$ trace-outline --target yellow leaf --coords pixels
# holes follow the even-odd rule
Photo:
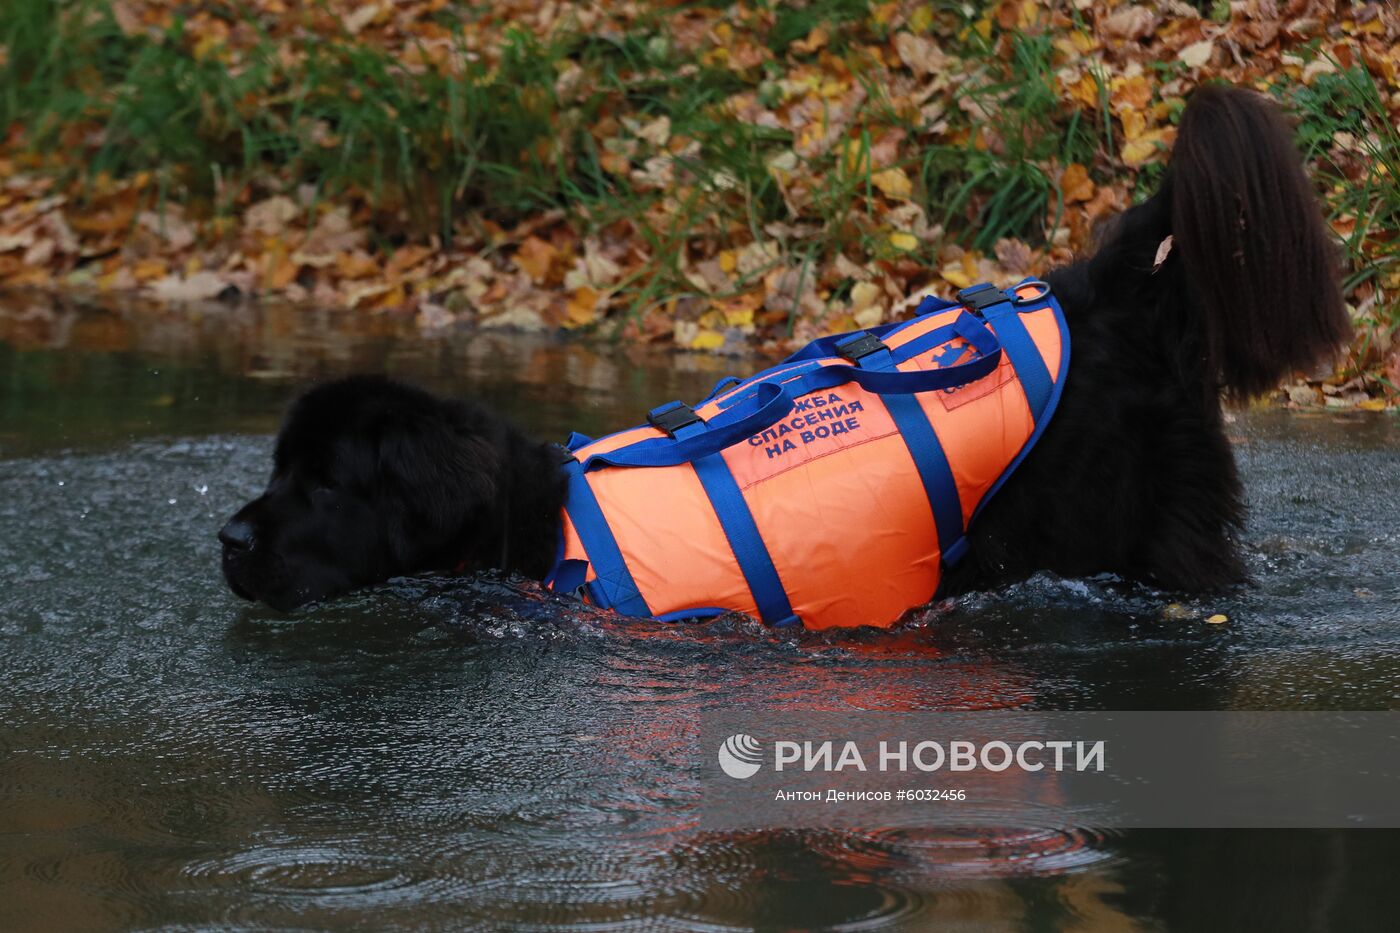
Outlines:
[[[342,252],[337,255],[336,266],[339,276],[346,279],[360,279],[367,278],[377,275],[380,270],[380,266],[373,258],[363,251],[356,250],[352,252]],[[283,251],[277,250],[278,255]]]
[[[944,267],[940,272],[943,279],[961,289],[973,285],[973,279],[968,273],[964,271],[960,263],[954,263]]]
[[[890,235],[889,240],[890,244],[898,249],[906,251],[911,251],[917,248],[919,244],[918,239],[914,236],[906,232],[895,232]]]
[[[1087,202],[1093,198],[1095,191],[1095,187],[1087,172],[1086,167],[1079,163],[1071,163],[1065,168],[1060,181],[1060,186],[1066,203]]]
[[[908,28],[915,33],[922,33],[927,31],[933,22],[933,4],[919,4],[911,14],[908,21]]]
[[[137,282],[148,282],[164,276],[168,271],[167,263],[163,259],[157,258],[149,258],[138,261],[131,270]]]
[[[737,266],[737,255],[736,250],[722,250],[718,256],[718,262],[721,270],[727,274],[732,274]]]
[[[1212,624],[1222,624],[1227,622],[1228,618],[1226,615],[1217,613],[1210,616],[1205,619],[1206,622]]]
[[[1368,399],[1357,404],[1357,408],[1368,411],[1384,411],[1387,407],[1387,402],[1383,399]]]
[[[861,328],[869,328],[877,325],[883,320],[884,310],[881,306],[875,305],[855,312],[852,316],[857,326]]]
[[[829,40],[829,34],[826,28],[817,25],[804,39],[791,42],[791,48],[801,54],[810,54],[826,46]]]
[[[870,282],[859,282],[853,286],[850,297],[852,311],[859,311],[869,308],[882,296],[883,292],[879,286]]]
[[[711,330],[701,330],[691,339],[690,348],[697,350],[716,350],[722,347],[725,342],[724,334]]]
[[[1115,111],[1120,112],[1126,109],[1144,109],[1150,104],[1152,95],[1152,85],[1144,75],[1135,75],[1131,77],[1115,77],[1110,83],[1112,104]]]
[[[896,168],[891,168],[876,173],[871,176],[871,181],[883,194],[893,199],[908,199],[912,193],[912,183],[903,170]]]
[[[1140,137],[1146,129],[1146,119],[1142,111],[1135,109],[1122,111],[1119,116],[1123,127],[1126,140],[1131,141]]]
[[[1097,109],[1100,99],[1100,88],[1098,82],[1091,73],[1085,73],[1072,83],[1068,84],[1060,81],[1062,92],[1085,107],[1092,109]]]
[[[739,327],[745,327],[752,326],[754,322],[754,310],[750,308],[732,308],[724,310],[724,318],[725,322],[728,326]]]
[[[713,327],[749,327],[753,325],[755,312],[762,306],[764,296],[762,291],[757,290],[712,303],[711,312],[701,319],[701,324]]]
[[[566,328],[586,326],[594,321],[599,297],[599,292],[592,288],[585,286],[575,289],[568,299],[565,319],[563,323]]]
[[[557,251],[553,245],[538,237],[530,236],[520,245],[514,258],[515,264],[538,284],[542,284],[548,275]]]
[[[1145,162],[1159,151],[1154,140],[1145,137],[1141,137],[1127,143],[1122,149],[1121,158],[1124,163],[1133,166],[1139,165]]]
[[[273,290],[284,289],[294,281],[300,269],[299,264],[292,260],[282,248],[266,255],[263,260],[262,286],[266,289]],[[371,262],[370,275],[376,274],[378,268]],[[345,278],[355,278],[360,276],[345,276]],[[341,256],[348,256],[352,254],[341,254]]]

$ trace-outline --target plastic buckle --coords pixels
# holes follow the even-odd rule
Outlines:
[[[843,357],[853,363],[857,363],[864,358],[882,350],[888,350],[887,345],[881,340],[873,335],[866,332],[861,332],[837,342],[835,346],[836,351]]]
[[[675,437],[677,432],[686,427],[695,424],[703,423],[702,419],[687,405],[679,401],[675,401],[659,407],[648,412],[647,420],[650,425],[664,432],[671,437]]]
[[[1003,291],[988,283],[981,283],[960,290],[957,294],[957,299],[972,312],[980,315],[982,311],[988,307],[1012,300]]]

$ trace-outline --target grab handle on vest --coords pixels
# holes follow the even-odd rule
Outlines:
[[[607,453],[593,454],[582,463],[584,471],[607,465],[640,467],[655,466],[671,466],[692,461],[738,443],[762,431],[789,413],[794,408],[794,399],[780,384],[761,384],[752,402],[723,411],[705,423],[707,429],[680,439],[668,437],[653,438],[637,442]]]
[[[980,353],[972,360],[943,368],[908,372],[867,370],[846,364],[830,364],[805,371],[801,377],[783,383],[759,383],[753,399],[722,412],[706,423],[707,429],[677,440],[670,437],[649,438],[612,451],[590,455],[581,466],[585,472],[605,466],[628,467],[650,467],[673,466],[714,454],[762,432],[792,411],[796,398],[818,390],[853,383],[877,394],[915,394],[959,387],[982,378],[996,370],[1001,361],[1002,348],[994,332],[975,316],[964,314],[954,324],[955,332]]]

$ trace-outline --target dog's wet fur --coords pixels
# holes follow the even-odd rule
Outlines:
[[[1070,577],[1108,572],[1176,592],[1215,592],[1243,583],[1247,576],[1235,541],[1245,519],[1242,491],[1223,421],[1222,401],[1242,401],[1275,388],[1284,377],[1326,363],[1350,340],[1351,328],[1338,287],[1337,255],[1282,115],[1270,101],[1250,91],[1211,85],[1197,90],[1184,111],[1164,182],[1156,194],[1111,222],[1092,257],[1046,274],[1071,329],[1071,362],[1059,408],[1040,441],[970,528],[970,553],[944,576],[939,595],[998,586],[1043,570]],[[479,405],[440,397],[378,377],[360,375],[312,388],[293,405],[279,435],[267,492],[238,511],[221,532],[224,574],[235,594],[286,610],[408,573],[494,568],[541,578],[554,558],[565,486],[558,453]],[[1173,247],[1159,268],[1153,264],[1167,236]]]

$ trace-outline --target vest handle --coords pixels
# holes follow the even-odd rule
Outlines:
[[[908,372],[869,370],[843,363],[832,363],[812,369],[787,382],[759,383],[752,399],[723,411],[705,423],[706,429],[681,438],[663,437],[645,439],[611,451],[591,455],[581,464],[584,472],[606,466],[625,467],[651,467],[672,466],[712,455],[761,433],[793,410],[796,398],[819,390],[852,383],[878,395],[908,395],[956,388],[989,375],[999,366],[1003,351],[995,333],[975,315],[964,313],[954,322],[954,332],[980,353],[969,361],[938,369]]]

